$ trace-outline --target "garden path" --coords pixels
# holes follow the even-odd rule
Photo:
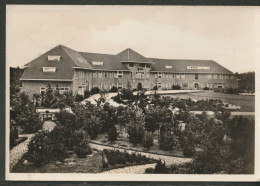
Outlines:
[[[34,135],[35,134],[25,134],[23,135],[19,135],[19,137],[27,137],[27,139],[23,142],[14,147],[10,150],[9,160],[10,164],[9,163],[10,167],[9,165],[10,170],[10,172],[13,168],[18,162],[27,151],[28,149],[28,145],[31,139]]]
[[[116,173],[117,175],[117,173],[126,174],[142,174],[146,172],[144,171],[148,168],[154,168],[156,164],[154,162],[153,164],[139,165],[135,166],[131,166],[122,168],[114,169],[107,171],[101,172],[101,174],[112,174]]]
[[[170,156],[160,155],[154,154],[143,152],[136,151],[132,150],[128,150],[116,147],[112,147],[106,146],[99,144],[90,143],[90,147],[98,150],[109,149],[115,149],[120,151],[123,152],[125,151],[131,154],[132,153],[138,153],[142,155],[144,155],[149,158],[157,160],[162,160],[166,165],[170,165],[174,164],[176,165],[191,162],[192,160],[192,158],[185,158]]]

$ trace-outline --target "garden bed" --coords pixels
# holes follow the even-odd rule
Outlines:
[[[160,155],[172,156],[179,157],[184,157],[182,149],[180,146],[177,146],[172,152],[168,151],[162,150],[159,148],[158,139],[158,135],[155,134],[154,137],[155,137],[153,147],[152,145],[148,151],[147,148],[143,147],[142,144],[139,144],[135,146],[131,143],[130,143],[126,133],[122,131],[118,133],[120,134],[119,135],[118,140],[112,143],[109,141],[106,133],[102,134],[99,134],[97,138],[94,140],[92,140],[93,143],[100,144],[106,146],[119,148],[127,150],[132,150],[138,152],[142,152]]]

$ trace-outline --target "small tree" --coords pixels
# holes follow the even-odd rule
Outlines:
[[[143,141],[143,145],[146,149],[147,148],[148,151],[152,145],[153,147],[153,134],[149,133],[146,133]]]
[[[93,87],[90,92],[91,94],[91,95],[100,93],[100,89],[97,87]]]
[[[115,126],[114,126],[110,128],[108,132],[108,138],[111,143],[117,140],[118,134],[117,130]]]
[[[140,83],[138,83],[137,88],[138,90],[142,90],[142,84]]]
[[[109,92],[114,93],[116,93],[118,91],[117,87],[113,86],[109,91]]]

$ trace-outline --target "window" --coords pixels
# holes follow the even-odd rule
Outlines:
[[[87,64],[88,63],[86,59],[82,58],[77,58],[77,59],[80,63],[84,63]]]
[[[133,78],[133,72],[130,72],[130,77]]]
[[[212,79],[212,74],[208,74],[208,79]]]
[[[46,88],[44,87],[40,87],[40,93],[41,95],[45,93],[46,92]]]
[[[165,73],[162,73],[162,78],[165,78]]]
[[[102,85],[103,84],[99,83],[98,87],[101,91],[102,87]]]
[[[146,73],[146,78],[149,79],[149,72]]]
[[[185,82],[186,83],[181,83],[181,87],[189,87],[189,84]]]
[[[158,77],[158,74],[156,72],[155,74],[155,79],[159,78]]]
[[[129,63],[129,67],[134,67],[134,64],[133,63]]]
[[[56,71],[56,67],[41,67],[43,68],[43,72],[55,72]]]
[[[92,61],[92,65],[101,66],[103,66],[103,62],[101,61]]]
[[[62,56],[57,56],[49,55],[48,57],[48,61],[60,61],[61,57]]]
[[[110,76],[110,78],[113,78],[114,77],[114,73],[113,72],[109,72]]]
[[[178,72],[176,75],[176,78],[180,78],[180,74]]]
[[[198,80],[198,74],[195,74],[195,80]]]
[[[168,73],[167,75],[166,73],[165,78],[167,78],[168,80],[169,76]]]
[[[93,73],[93,78],[97,78],[97,74],[95,70]]]
[[[229,79],[229,75],[224,75],[225,77],[225,79]]]
[[[217,77],[217,74],[214,74],[214,79],[217,79],[218,75]]]
[[[136,77],[135,75],[136,79],[144,79],[145,77],[145,76],[144,72],[136,72]]]
[[[104,73],[104,77],[107,78],[108,76],[108,72],[106,70]]]
[[[234,75],[230,75],[230,79],[234,79]]]
[[[123,78],[123,72],[121,71],[117,71],[117,78]]]
[[[59,91],[59,93],[63,94],[65,92],[70,90],[70,88],[66,87],[56,87],[55,90]]]
[[[102,71],[99,71],[99,78],[102,78]]]
[[[158,78],[162,78],[162,73],[161,72],[157,72],[159,73],[157,74]]]
[[[122,89],[123,87],[123,83],[117,83],[117,87],[118,89]]]
[[[212,83],[208,83],[207,86],[208,88],[212,88]]]
[[[185,78],[185,74],[183,72],[181,75],[181,78]]]
[[[165,66],[166,69],[172,69],[172,66]]]
[[[84,74],[85,76],[84,71],[79,71],[79,77],[80,79],[84,79],[85,77],[84,78]]]
[[[162,87],[162,83],[156,83],[157,88],[161,88]]]
[[[223,79],[223,75],[221,75],[223,74],[219,75],[219,79]]]

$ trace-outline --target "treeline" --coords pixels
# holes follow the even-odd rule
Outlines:
[[[254,93],[255,91],[255,72],[248,72],[244,73],[235,73],[236,77],[241,80],[238,81],[238,86],[239,92],[250,92]]]

